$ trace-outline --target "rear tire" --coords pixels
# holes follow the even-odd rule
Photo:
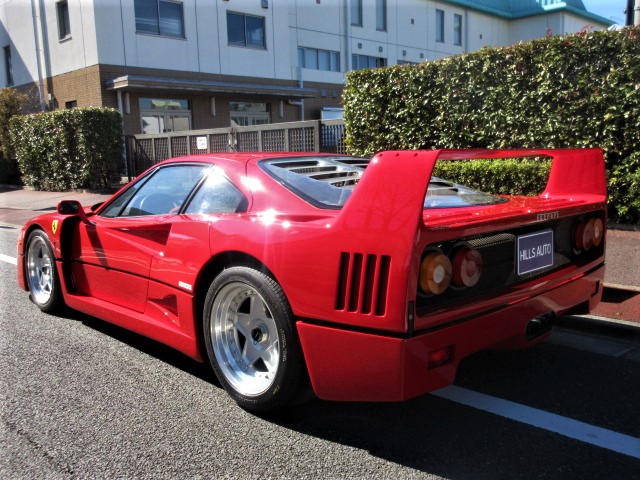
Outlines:
[[[25,264],[26,277],[31,299],[42,311],[50,313],[60,309],[63,304],[61,288],[52,248],[46,235],[43,231],[38,229],[33,231],[28,237]]]
[[[242,408],[254,412],[272,411],[295,403],[303,391],[306,383],[304,363],[289,304],[279,284],[269,276],[249,267],[233,267],[225,270],[216,277],[209,288],[205,301],[203,321],[204,336],[208,357],[215,374],[226,391]]]

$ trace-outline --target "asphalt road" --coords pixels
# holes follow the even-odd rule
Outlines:
[[[640,479],[640,338],[631,330],[610,336],[576,331],[559,331],[547,342],[526,351],[482,352],[463,361],[454,388],[400,404],[331,403],[314,400],[275,418],[259,418],[239,409],[216,383],[211,370],[159,344],[77,312],[58,317],[41,313],[15,284],[15,266],[9,262],[15,255],[16,229],[0,228],[0,386],[2,422],[0,432],[0,479],[117,478],[339,478],[556,479]]]

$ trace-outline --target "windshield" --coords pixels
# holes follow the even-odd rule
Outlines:
[[[306,156],[264,160],[260,162],[261,167],[274,178],[291,191],[303,199],[320,208],[340,208],[345,204],[371,160],[367,158],[340,156]],[[493,204],[505,202],[506,199],[482,192],[432,176],[427,192],[424,205],[424,209],[461,207]]]

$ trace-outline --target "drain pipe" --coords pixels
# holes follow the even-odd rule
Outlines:
[[[33,28],[35,47],[38,77],[38,84],[40,108],[43,112],[45,111],[44,90],[41,61],[42,55],[42,50],[40,46],[40,43],[38,31],[38,25],[39,17],[36,10],[35,0],[31,0],[31,4]]]
[[[300,99],[300,113],[301,121],[305,120],[304,99]],[[304,87],[303,69],[301,67],[300,69],[300,88],[303,89]]]

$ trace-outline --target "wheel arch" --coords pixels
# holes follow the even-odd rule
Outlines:
[[[18,262],[21,262],[21,268],[18,269],[18,274],[21,278],[18,279],[20,286],[24,286],[25,291],[29,291],[27,276],[26,254],[28,246],[28,241],[30,236],[35,230],[39,230],[43,232],[47,238],[49,244],[53,246],[47,229],[38,223],[30,223],[21,233],[21,240],[18,244]],[[54,255],[55,257],[55,250]]]
[[[203,333],[203,313],[205,301],[210,284],[221,272],[228,268],[238,266],[243,266],[253,268],[269,276],[275,281],[284,289],[274,274],[265,264],[255,257],[244,252],[236,251],[225,251],[217,254],[211,258],[207,264],[203,267],[198,276],[194,288],[194,311],[196,338],[198,350],[206,359],[206,350]]]

